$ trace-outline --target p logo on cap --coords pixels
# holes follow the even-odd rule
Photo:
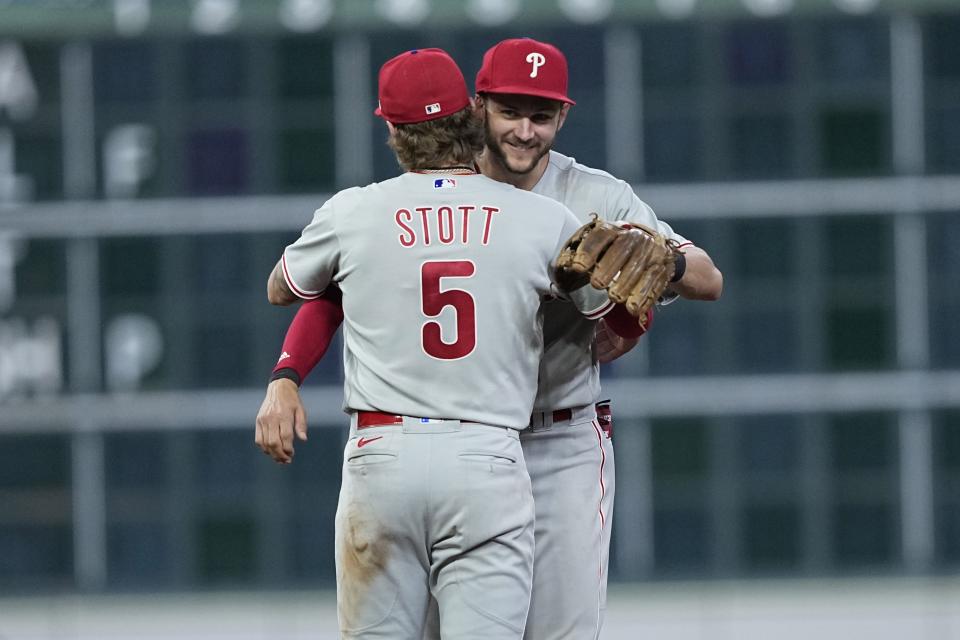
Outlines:
[[[533,52],[527,55],[526,60],[527,62],[532,64],[532,70],[530,74],[530,78],[536,78],[539,67],[545,64],[546,60],[543,54],[538,52]]]
[[[567,60],[561,51],[552,45],[527,38],[505,40],[492,47],[485,53],[481,68],[476,77],[476,92],[530,95],[575,104],[567,95],[568,79],[568,71]]]
[[[381,67],[378,78],[378,88],[379,106],[374,113],[393,124],[408,124],[432,120],[453,114],[469,105],[470,99],[463,74],[455,62],[445,51],[435,48],[407,51],[389,60]]]

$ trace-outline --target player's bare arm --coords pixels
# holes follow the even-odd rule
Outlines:
[[[296,383],[289,379],[282,378],[272,381],[268,386],[266,395],[258,412],[256,420],[256,433],[255,440],[258,447],[278,463],[287,464],[291,463],[294,455],[294,436],[302,440],[307,440],[307,431],[305,410]]]
[[[721,297],[723,286],[723,276],[705,250],[693,245],[687,245],[680,249],[685,255],[686,269],[682,278],[669,286],[684,299],[694,300],[715,301]]]
[[[267,296],[270,303],[274,305],[285,306],[289,305],[301,299],[293,293],[286,282],[283,273],[282,261],[278,261],[271,273],[268,279],[267,290]]]

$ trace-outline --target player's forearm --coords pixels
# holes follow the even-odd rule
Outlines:
[[[686,245],[681,250],[685,253],[686,269],[682,278],[678,282],[671,284],[670,288],[684,299],[712,301],[718,300],[721,296],[723,287],[723,277],[721,272],[717,269],[709,255],[702,249],[693,245]]]
[[[274,369],[273,377],[285,377],[293,380],[298,386],[323,357],[343,319],[340,290],[331,285],[320,298],[305,302],[298,310],[286,333],[280,357]]]
[[[282,262],[278,261],[268,279],[267,288],[267,296],[270,303],[274,305],[287,306],[300,299],[291,290],[287,284],[283,274]]]

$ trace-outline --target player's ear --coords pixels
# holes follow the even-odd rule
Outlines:
[[[481,122],[485,120],[485,104],[483,96],[478,94],[473,98],[472,102],[475,115]]]
[[[385,121],[389,132],[389,134],[392,138],[396,133],[396,128],[394,124],[388,121]]]
[[[559,114],[558,125],[557,130],[559,131],[562,127],[569,111],[570,105],[569,103],[563,103],[560,110]]]

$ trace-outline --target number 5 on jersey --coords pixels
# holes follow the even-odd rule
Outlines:
[[[474,298],[466,290],[453,288],[445,290],[441,288],[443,278],[471,278],[475,273],[475,264],[467,259],[455,261],[431,261],[423,263],[421,267],[421,305],[423,314],[430,318],[437,318],[446,306],[454,307],[456,334],[454,342],[444,342],[441,324],[435,321],[426,322],[422,325],[421,338],[423,351],[431,357],[442,360],[455,360],[468,356],[476,348],[476,311]]]

